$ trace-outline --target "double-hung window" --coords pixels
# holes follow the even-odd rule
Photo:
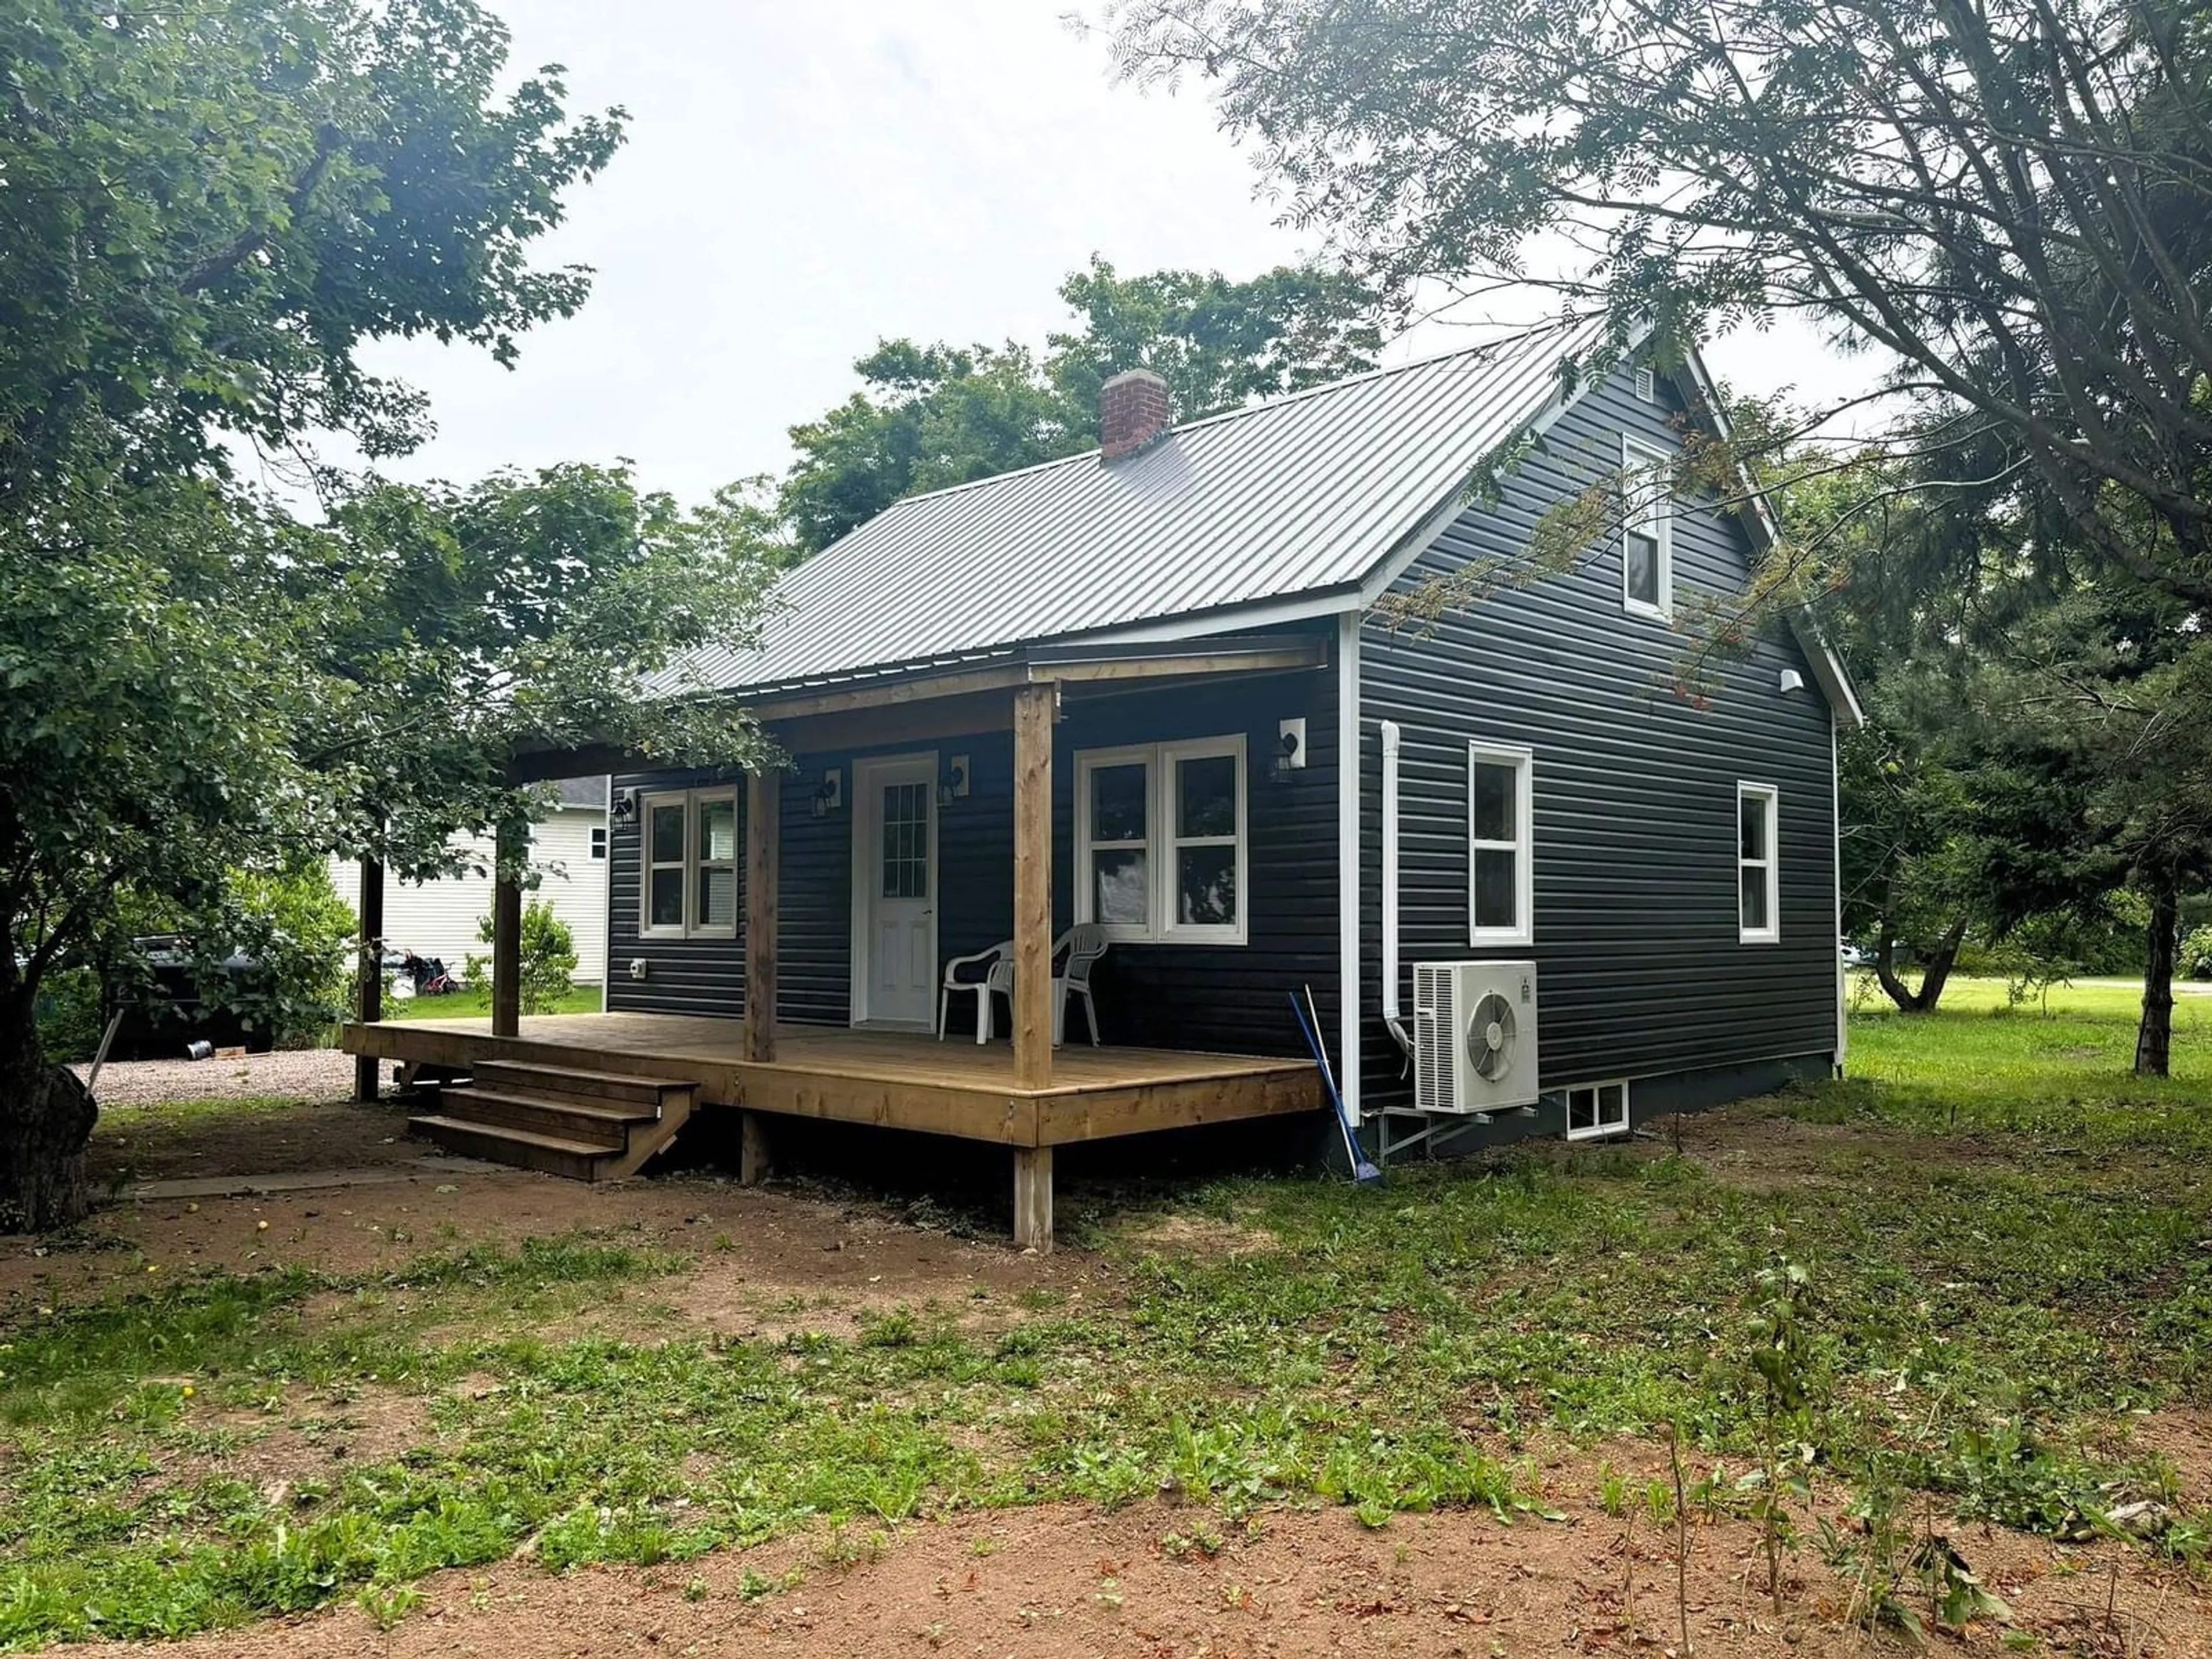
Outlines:
[[[651,794],[639,804],[643,850],[640,933],[649,937],[735,937],[738,890],[736,795],[732,788]]]
[[[1533,943],[1533,755],[1528,749],[1475,742],[1468,747],[1469,937],[1473,946]]]
[[[1737,851],[1740,939],[1746,944],[1777,943],[1779,939],[1778,829],[1778,794],[1772,786],[1741,781],[1737,791]]]
[[[1626,611],[1665,619],[1671,618],[1674,605],[1673,559],[1674,507],[1672,476],[1674,457],[1663,450],[1623,435],[1623,597]]]
[[[1245,944],[1249,933],[1246,740],[1237,736],[1077,753],[1077,921],[1102,924],[1109,939],[1127,942]]]

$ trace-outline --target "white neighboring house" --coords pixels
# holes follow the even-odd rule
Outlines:
[[[531,829],[531,856],[540,881],[525,895],[525,902],[546,902],[571,931],[578,962],[574,977],[578,984],[601,984],[605,974],[608,905],[608,781],[604,776],[559,781],[556,805]],[[470,953],[489,956],[491,947],[478,938],[478,921],[491,912],[492,883],[488,873],[449,877],[419,884],[389,878],[386,884],[384,937],[390,946],[442,958],[458,977]],[[354,860],[331,858],[328,869],[338,895],[350,904],[358,904],[359,871]],[[494,850],[489,837],[456,837],[455,845],[467,848],[488,872]]]

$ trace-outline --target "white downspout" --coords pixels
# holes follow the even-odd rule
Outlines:
[[[1381,856],[1381,943],[1382,1016],[1389,1030],[1404,1052],[1410,1055],[1413,1047],[1401,1018],[1398,920],[1400,854],[1398,823],[1398,800],[1401,730],[1396,721],[1379,721],[1382,748]]]

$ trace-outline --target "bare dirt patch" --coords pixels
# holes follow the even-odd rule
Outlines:
[[[1625,1541],[1622,1526],[1589,1504],[1570,1509],[1567,1521],[1502,1526],[1485,1514],[1458,1511],[1401,1518],[1376,1532],[1339,1509],[1269,1512],[1249,1535],[1204,1511],[1148,1504],[1107,1513],[1073,1504],[974,1515],[905,1528],[875,1559],[839,1568],[786,1544],[651,1570],[592,1569],[556,1578],[520,1564],[427,1580],[422,1609],[385,1634],[356,1608],[161,1648],[204,1659],[362,1654],[512,1656],[733,1652],[883,1656],[944,1653],[1196,1659],[1196,1656],[1491,1656],[1541,1652],[1630,1653],[1678,1650],[1679,1619],[1672,1541],[1642,1534]],[[1979,1528],[1953,1541],[2014,1608],[2018,1627],[2063,1650],[2193,1659],[2212,1653],[2212,1606],[2203,1584],[2123,1550],[2070,1549]],[[1816,1558],[1796,1558],[1784,1616],[1770,1612],[1753,1528],[1726,1522],[1692,1528],[1687,1604],[1694,1649],[1717,1656],[1845,1655],[1899,1650],[1894,1636],[1877,1644],[1841,1621],[1842,1584]],[[2002,1628],[1982,1624],[1949,1647],[1979,1654],[2002,1651]],[[2121,1564],[2109,1638],[2103,1630],[2112,1562]],[[805,1577],[792,1589],[758,1597],[796,1561]]]

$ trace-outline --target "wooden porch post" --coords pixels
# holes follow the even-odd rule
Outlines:
[[[1052,744],[1055,690],[1050,685],[1030,685],[1015,691],[1014,905],[1013,1030],[1016,1087],[1038,1091],[1050,1086],[1052,1066],[1051,960],[1052,957]]]
[[[744,1054],[749,1061],[765,1062],[775,1060],[777,997],[777,952],[781,773],[769,771],[750,774],[747,780],[745,937]]]
[[[497,835],[497,858],[492,915],[493,927],[491,1028],[494,1036],[518,1036],[520,1006],[520,936],[523,903],[520,866],[526,845],[526,827],[511,822],[501,823]]]
[[[1050,1087],[1052,1074],[1052,743],[1056,692],[1053,686],[1020,687],[1014,695],[1014,914],[1013,1037],[1016,1087],[1028,1091]],[[1052,1248],[1052,1149],[1048,1146],[1014,1149],[1014,1232],[1017,1247],[1048,1251]]]
[[[356,1018],[364,1024],[379,1021],[382,1016],[382,966],[385,884],[383,866],[378,860],[365,859],[360,861],[358,896],[359,951],[356,967]],[[377,1099],[380,1062],[372,1054],[356,1056],[354,1098],[365,1103]]]
[[[1014,1240],[1018,1249],[1034,1249],[1043,1254],[1053,1249],[1053,1146],[1017,1147],[1014,1152]]]

